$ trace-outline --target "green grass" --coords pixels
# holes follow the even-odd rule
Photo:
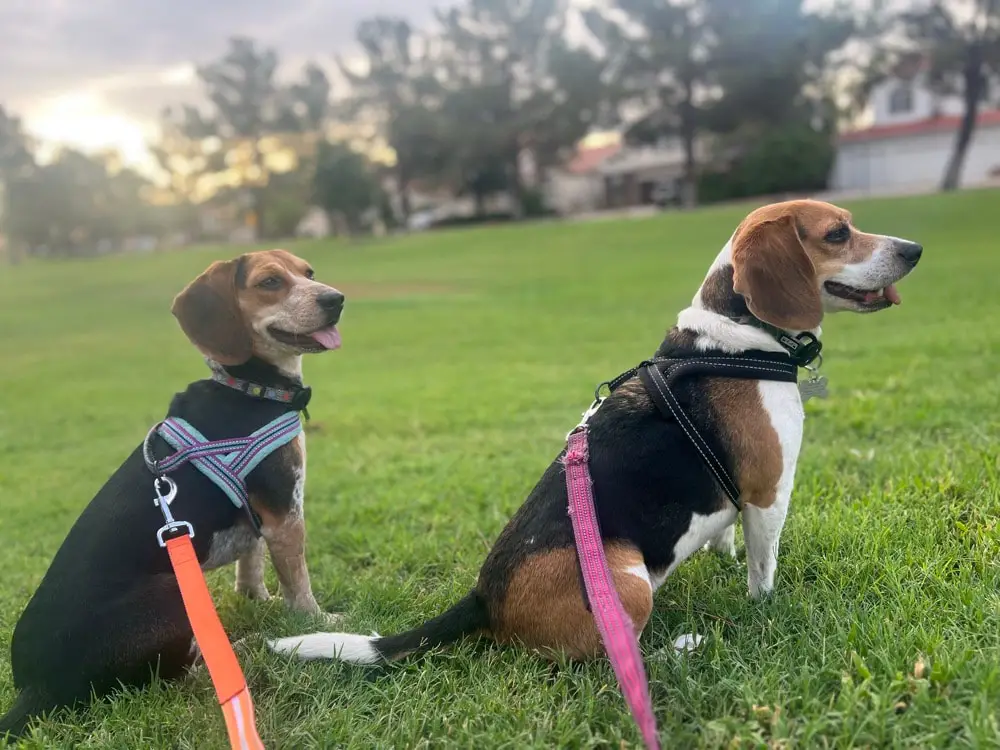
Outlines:
[[[667,747],[997,747],[1000,742],[1000,470],[997,447],[1000,436],[1000,250],[997,191],[851,204],[860,227],[920,240],[926,248],[921,267],[900,286],[903,306],[874,316],[834,316],[823,326],[831,399],[807,405],[806,438],[772,600],[749,601],[743,565],[699,553],[663,585],[642,641],[662,734]],[[642,221],[512,227],[440,233],[356,246],[304,244],[293,247],[349,295],[342,352],[306,360],[306,376],[314,391],[308,491],[309,557],[314,588],[324,608],[348,613],[347,629],[390,633],[437,613],[467,590],[489,545],[555,454],[599,382],[650,355],[745,210],[728,208]],[[7,643],[18,616],[78,513],[164,410],[171,395],[206,371],[168,312],[170,300],[184,283],[229,249],[0,268],[0,642]],[[626,747],[639,741],[607,663],[553,667],[522,650],[467,643],[380,672],[331,663],[292,664],[259,648],[243,660],[267,747]],[[26,747],[223,747],[226,735],[208,678],[126,693],[42,723]],[[228,569],[209,576],[223,620],[234,638],[257,632],[280,636],[315,628],[316,623],[285,612],[279,600],[256,605],[235,596]],[[693,630],[708,636],[699,652],[680,658],[669,647],[676,636]],[[0,709],[13,699],[7,648],[0,653]]]

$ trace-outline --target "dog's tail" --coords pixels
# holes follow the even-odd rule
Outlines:
[[[20,692],[11,708],[0,720],[0,742],[6,738],[9,742],[22,736],[28,727],[32,718],[38,715],[56,708],[56,704],[40,693],[29,687]]]
[[[301,659],[335,659],[356,664],[377,664],[452,643],[467,635],[489,630],[490,622],[487,605],[477,591],[472,590],[447,611],[412,630],[396,635],[384,637],[342,633],[316,633],[268,641],[268,646],[277,653],[297,655]]]

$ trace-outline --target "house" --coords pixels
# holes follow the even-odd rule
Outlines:
[[[618,208],[637,206],[663,205],[679,202],[685,167],[685,153],[680,139],[666,139],[654,146],[643,146],[623,149],[600,165],[599,170],[605,181],[605,207]],[[695,145],[695,159],[697,164],[707,164],[710,156],[706,140],[698,140]]]
[[[543,191],[546,206],[562,215],[591,212],[604,207],[605,199],[605,180],[599,169],[604,162],[622,149],[620,141],[593,147],[580,147],[570,160],[562,166],[548,171]]]
[[[871,120],[869,127],[841,133],[830,185],[832,190],[870,193],[915,192],[934,189],[940,183],[952,152],[964,109],[962,96],[936,94],[927,83],[928,64],[925,59],[916,57],[903,62],[894,75],[872,89],[869,101]],[[961,183],[964,187],[982,185],[1000,179],[1000,81],[991,80],[980,109],[976,129],[965,160]]]
[[[560,169],[551,170],[545,188],[546,205],[563,215],[606,209],[615,209],[661,205],[678,202],[684,170],[685,154],[678,140],[668,139],[658,144],[649,146],[625,146],[619,141],[601,146],[587,148],[581,147],[570,161]],[[696,159],[700,165],[707,163],[709,155],[706,141],[700,141],[696,146]]]
[[[310,206],[296,227],[295,232],[295,237],[324,238],[330,236],[332,229],[330,220],[325,210],[316,206]]]

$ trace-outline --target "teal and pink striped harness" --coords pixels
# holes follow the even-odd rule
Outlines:
[[[293,411],[280,416],[247,437],[210,441],[187,421],[181,418],[169,417],[154,427],[150,432],[144,444],[144,456],[147,464],[156,476],[163,476],[189,462],[225,493],[235,506],[252,516],[246,484],[246,477],[268,456],[297,437],[303,431],[299,413]],[[177,451],[164,459],[156,460],[152,458],[150,442],[153,434],[157,434]]]

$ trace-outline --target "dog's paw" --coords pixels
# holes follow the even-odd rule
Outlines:
[[[724,529],[706,543],[705,548],[714,552],[725,558],[736,558],[735,537],[735,527],[731,525]]]
[[[711,542],[710,542],[705,545],[705,549],[726,559],[736,559],[737,555],[735,544],[725,544],[717,545]]]
[[[259,601],[266,601],[272,597],[263,583],[257,584],[248,584],[237,582],[235,586],[236,592],[252,600]]]

